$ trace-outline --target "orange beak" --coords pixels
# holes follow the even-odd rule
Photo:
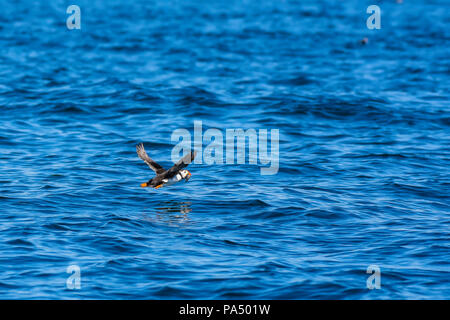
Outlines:
[[[192,174],[188,171],[187,170],[188,174],[185,179],[185,183],[186,182],[191,178]]]
[[[142,188],[147,187],[147,183],[143,183],[140,185]]]

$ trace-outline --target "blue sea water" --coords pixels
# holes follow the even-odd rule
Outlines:
[[[320,1],[262,0],[132,1],[119,0],[35,1],[1,1],[0,21],[0,299],[450,299],[450,121],[449,93],[450,1]],[[280,129],[278,174],[261,176],[259,164],[191,164],[191,181],[157,190],[139,188],[153,174],[135,153],[135,143],[144,142],[149,155],[167,167],[171,165],[172,132],[180,127],[192,131],[194,121],[202,121],[204,129]],[[81,30],[66,29],[67,8],[72,3],[81,7]],[[367,7],[373,3],[381,7],[381,30],[366,28]],[[368,266],[380,267],[381,289],[367,289]],[[68,266],[80,267],[80,290],[67,288]]]

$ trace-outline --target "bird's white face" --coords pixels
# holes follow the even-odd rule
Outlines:
[[[189,180],[190,176],[191,178],[191,173],[187,170],[181,170],[180,173],[183,179],[186,179],[186,181]]]

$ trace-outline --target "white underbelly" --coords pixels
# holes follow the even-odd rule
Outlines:
[[[164,179],[163,181],[165,185],[171,185],[176,183],[182,180],[182,178],[180,174],[178,174],[176,175],[170,179]]]

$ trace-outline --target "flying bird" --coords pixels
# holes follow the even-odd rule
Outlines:
[[[136,145],[136,150],[138,155],[156,174],[156,176],[147,182],[141,184],[141,187],[152,187],[156,189],[160,188],[165,185],[170,185],[178,182],[184,179],[186,182],[191,178],[191,174],[188,170],[184,169],[186,167],[193,161],[196,155],[196,151],[189,153],[182,158],[168,170],[166,170],[160,165],[150,158],[146,152],[142,143]]]

